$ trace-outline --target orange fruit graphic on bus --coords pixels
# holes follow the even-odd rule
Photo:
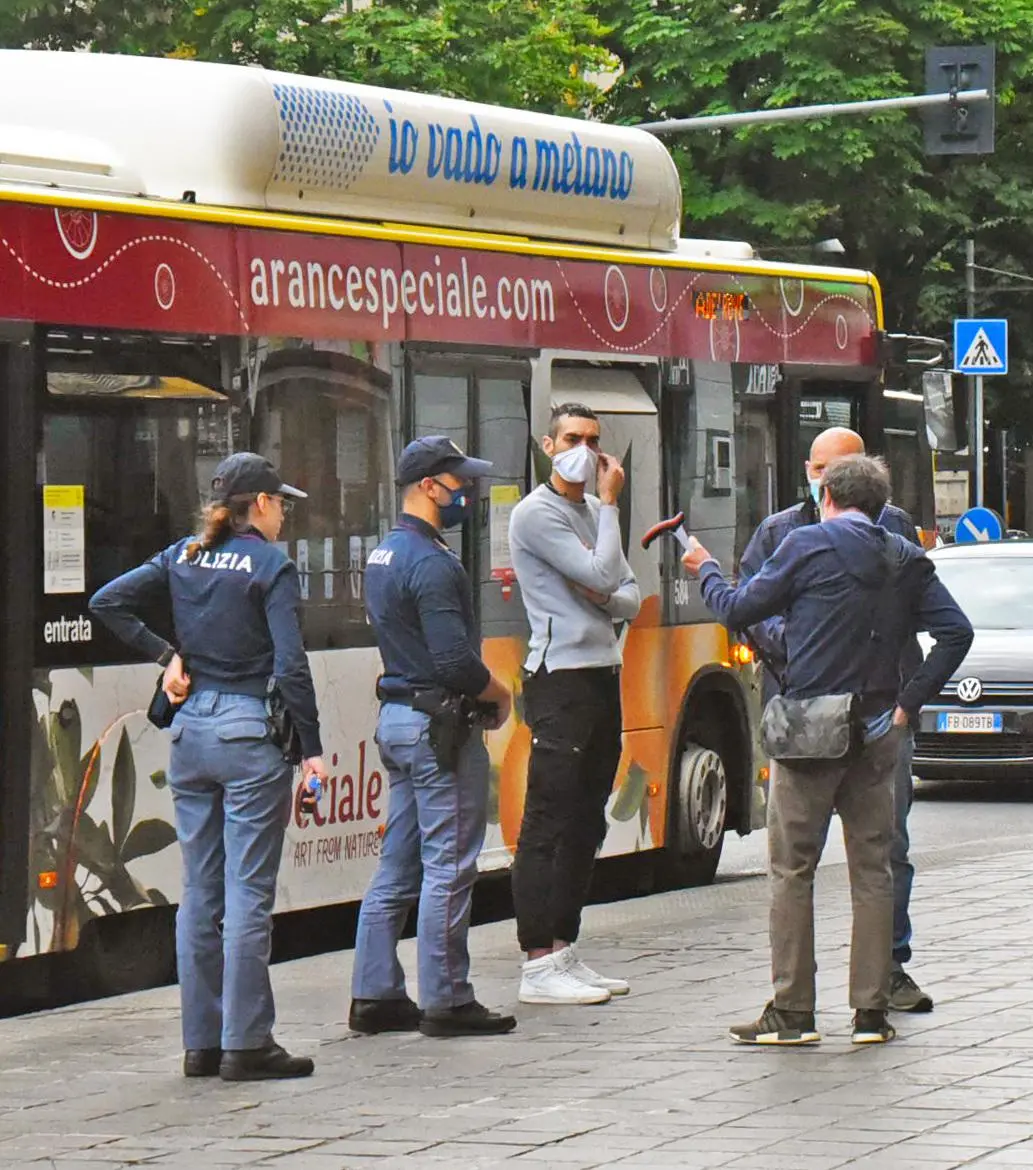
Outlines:
[[[499,779],[499,823],[504,843],[510,850],[514,850],[518,839],[523,816],[532,743],[531,729],[522,722],[517,724],[508,746]]]

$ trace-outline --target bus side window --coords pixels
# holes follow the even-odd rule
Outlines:
[[[525,616],[514,580],[506,573],[511,567],[508,537],[509,518],[514,506],[528,491],[529,428],[527,410],[530,383],[516,372],[511,376],[479,377],[477,381],[477,455],[494,463],[491,474],[479,483],[479,508],[476,517],[478,594],[482,637],[525,636]]]
[[[249,367],[256,386],[251,445],[272,460],[285,479],[308,493],[286,519],[280,539],[285,552],[298,564],[302,598],[301,619],[306,648],[311,651],[372,644],[373,638],[365,616],[363,580],[366,561],[391,526],[394,508],[391,441],[391,354],[389,348],[331,342],[315,344],[271,340],[254,343]]]
[[[234,340],[52,331],[46,336],[37,457],[38,505],[43,514],[42,546],[36,567],[36,667],[101,666],[133,659],[133,654],[87,611],[88,598],[103,584],[148,559],[174,541],[192,533],[215,466],[240,441],[241,417],[221,379],[238,346]],[[167,637],[172,638],[170,605],[163,604],[140,616]]]
[[[469,450],[469,413],[470,379],[469,372],[461,368],[449,369],[446,365],[439,370],[414,369],[411,381],[413,393],[413,434],[406,439],[434,435],[445,435],[452,439],[460,449],[471,455],[476,454]],[[452,549],[461,556],[469,570],[472,551],[464,547],[465,526],[444,531],[443,537]]]

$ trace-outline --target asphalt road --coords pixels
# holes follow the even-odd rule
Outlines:
[[[1033,838],[1033,783],[1028,782],[919,782],[916,788],[916,798],[909,820],[912,853],[918,860],[923,853],[983,840],[994,847],[989,852],[998,852],[1008,838],[1015,848],[1024,848]],[[765,829],[741,839],[729,834],[725,841],[718,877],[731,878],[765,872],[767,843]],[[846,861],[839,819],[834,818],[821,864],[837,864]]]

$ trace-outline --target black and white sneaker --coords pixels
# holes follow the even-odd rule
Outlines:
[[[854,1016],[852,1043],[857,1044],[868,1044],[885,1043],[894,1039],[896,1035],[895,1029],[888,1021],[886,1012],[881,1010],[857,1010]]]
[[[889,1001],[889,1009],[914,1013],[927,1013],[933,1010],[933,999],[921,989],[910,975],[902,968],[895,968],[891,974]]]
[[[818,1043],[821,1038],[815,1027],[814,1012],[788,1011],[775,1008],[773,1002],[769,1002],[758,1020],[748,1024],[730,1026],[729,1036],[735,1043],[771,1046],[797,1046]]]

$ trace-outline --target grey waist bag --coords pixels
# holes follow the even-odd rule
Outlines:
[[[863,728],[860,713],[860,698],[866,687],[875,660],[879,640],[876,630],[879,615],[896,578],[888,541],[883,552],[884,574],[872,606],[865,665],[858,694],[835,694],[802,699],[791,699],[777,694],[765,707],[761,722],[761,742],[764,752],[772,759],[790,764],[845,760],[863,746]]]
[[[857,695],[841,694],[793,700],[777,694],[767,703],[761,722],[761,743],[765,754],[774,760],[791,764],[795,761],[831,761],[846,759],[861,743],[861,729],[857,711]]]

